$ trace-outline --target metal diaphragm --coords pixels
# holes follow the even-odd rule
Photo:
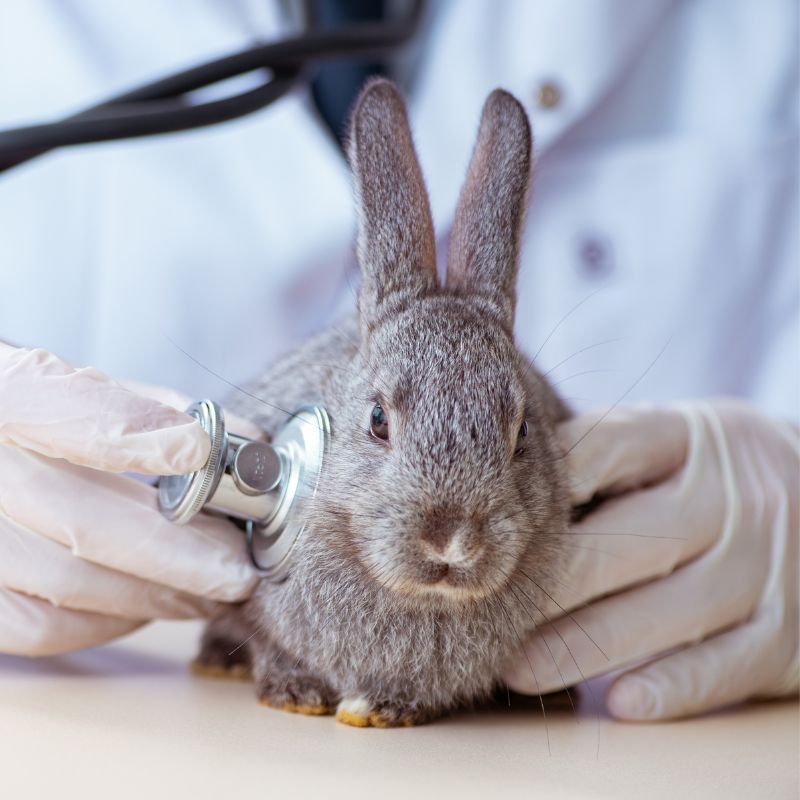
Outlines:
[[[179,524],[186,524],[204,509],[245,521],[248,552],[258,572],[271,581],[281,581],[288,575],[294,546],[306,527],[303,504],[314,496],[330,441],[331,425],[327,412],[319,406],[304,407],[295,412],[270,443],[245,438],[227,431],[221,407],[210,400],[201,400],[191,405],[185,412],[196,418],[208,435],[211,443],[210,453],[205,465],[195,473],[161,477],[159,483],[159,502],[163,515]]]

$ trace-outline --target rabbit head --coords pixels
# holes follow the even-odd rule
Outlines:
[[[307,546],[327,548],[323,562],[336,558],[367,573],[367,579],[410,604],[462,605],[503,589],[517,569],[531,561],[552,561],[549,537],[535,538],[536,531],[561,530],[565,504],[553,438],[553,394],[514,345],[513,332],[520,239],[530,174],[531,133],[523,107],[507,92],[495,90],[485,102],[476,145],[454,219],[444,282],[437,279],[435,238],[428,200],[401,95],[391,82],[375,79],[364,88],[354,108],[349,147],[359,213],[358,255],[362,276],[358,305],[359,344],[347,368],[336,372],[325,398],[334,418],[334,443],[326,472],[316,528],[323,533]]]

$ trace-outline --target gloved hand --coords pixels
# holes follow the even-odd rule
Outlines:
[[[0,343],[0,652],[34,656],[57,653],[99,644],[128,632],[154,618],[184,618],[209,615],[222,602],[243,600],[257,580],[246,556],[241,532],[226,520],[203,516],[186,526],[173,525],[158,512],[156,489],[132,478],[109,473],[129,471],[154,475],[183,473],[199,469],[207,459],[210,442],[197,421],[167,405],[136,394],[94,369],[74,369],[46,351],[19,349]],[[176,393],[160,390],[161,397],[185,407],[186,402]]]
[[[582,503],[597,495],[609,498],[567,533],[572,562],[564,581],[543,587],[554,601],[543,613],[551,620],[528,637],[524,654],[507,670],[507,685],[520,692],[536,693],[531,664],[543,693],[621,668],[628,668],[611,685],[606,700],[609,711],[619,718],[638,720],[662,719],[698,713],[750,698],[786,695],[798,689],[798,572],[800,437],[792,426],[772,421],[744,404],[732,401],[694,402],[668,410],[614,410],[601,421],[601,414],[584,415],[562,425],[561,438],[569,459],[574,503]]]

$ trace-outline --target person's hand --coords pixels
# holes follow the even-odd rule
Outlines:
[[[524,693],[552,691],[610,671],[627,668],[610,686],[606,701],[610,713],[620,718],[636,720],[661,719],[698,713],[755,697],[780,696],[798,691],[798,482],[800,478],[799,434],[792,426],[772,421],[740,402],[716,401],[687,404],[671,410],[624,410],[580,416],[562,426],[561,438],[569,460],[574,503],[581,504],[595,497],[610,497],[566,534],[572,563],[561,581],[545,587],[553,602],[543,614],[551,621],[530,634],[524,650],[505,675],[509,687]]]
[[[136,394],[94,369],[74,369],[46,351],[14,348],[0,342],[0,652],[31,656],[53,654],[99,644],[128,632],[154,618],[185,618],[210,615],[221,603],[245,599],[257,579],[247,560],[241,532],[226,520],[203,515],[182,527],[168,522],[158,511],[155,488],[133,478],[111,473],[178,474],[197,470],[206,462],[210,442],[196,420],[162,402]],[[154,391],[163,401],[186,407],[183,398],[169,390]]]

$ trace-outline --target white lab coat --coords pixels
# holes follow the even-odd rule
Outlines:
[[[798,6],[794,0],[453,0],[432,3],[411,87],[410,114],[440,237],[444,243],[474,138],[481,104],[493,86],[506,86],[524,102],[532,118],[538,163],[519,281],[517,337],[575,406],[733,394],[750,400],[770,413],[797,418],[800,403],[798,245]],[[92,363],[116,375],[170,384],[196,395],[223,396],[228,389],[173,345],[235,382],[351,303],[353,222],[348,170],[300,91],[255,115],[214,129],[61,152],[0,176],[0,338],[48,347],[77,363]],[[282,23],[266,0],[163,2],[159,0],[41,0],[0,7],[0,124],[8,125],[58,114],[181,66],[280,34]],[[543,83],[560,93],[560,102],[547,109],[536,100]]]

